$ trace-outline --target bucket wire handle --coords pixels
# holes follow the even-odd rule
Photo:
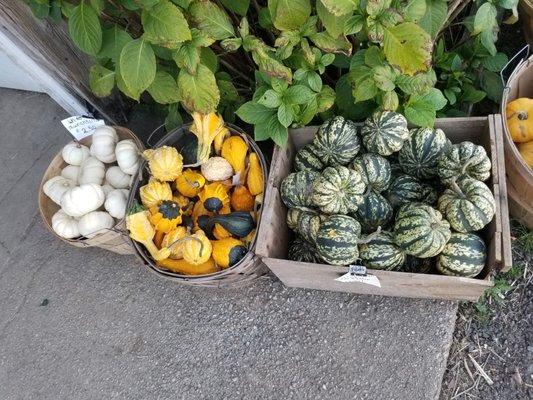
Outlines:
[[[151,140],[156,132],[158,132],[161,128],[165,126],[164,122],[163,124],[156,128],[152,132],[148,137],[146,140],[146,143],[151,147],[155,146],[153,145],[155,144],[151,142]]]
[[[509,79],[504,77],[507,75],[507,71],[512,64],[513,66],[513,62],[519,57],[521,58],[519,63],[526,59],[529,55],[530,51],[530,46],[529,44],[525,46],[514,55],[505,65],[500,72],[500,76],[504,89],[507,89],[507,81]]]

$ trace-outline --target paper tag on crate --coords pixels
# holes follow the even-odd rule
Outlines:
[[[380,281],[376,276],[371,274],[367,274],[365,266],[359,265],[349,265],[349,271],[345,274],[334,280],[345,283],[356,282],[363,283],[379,287],[381,287]]]
[[[97,128],[105,125],[104,120],[98,119],[89,118],[81,116],[72,116],[61,121],[64,126],[69,132],[76,140],[80,140],[88,136],[92,135]]]

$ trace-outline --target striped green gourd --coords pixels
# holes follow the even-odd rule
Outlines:
[[[306,170],[292,173],[285,178],[283,180],[281,184],[280,193],[282,200],[287,208],[307,208],[312,206],[311,199],[311,192],[314,182],[320,175],[318,172]]]
[[[342,215],[331,215],[322,222],[318,231],[316,239],[316,248],[319,255],[325,262],[334,265],[348,265],[353,263],[357,260],[359,256],[357,243],[361,232],[360,224],[354,219],[348,216]]]
[[[399,270],[406,272],[415,273],[426,273],[424,274],[430,273],[433,268],[435,264],[435,258],[420,258],[408,255],[404,263]]]
[[[467,176],[480,181],[485,181],[490,177],[491,169],[491,162],[485,150],[482,146],[476,145],[468,141],[451,146],[441,157],[438,164],[438,174],[443,184],[448,185],[455,179],[459,179]]]
[[[298,223],[298,219],[301,213],[305,212],[304,211],[300,209],[294,208],[289,208],[287,212],[286,221],[287,225],[291,230],[295,231],[297,227]]]
[[[288,256],[289,260],[312,263],[320,263],[321,260],[313,245],[308,242],[301,237],[297,236],[293,241],[289,247],[288,252]]]
[[[352,168],[360,173],[366,186],[379,193],[387,189],[390,183],[391,177],[391,167],[387,159],[377,154],[366,153],[356,157],[351,165]]]
[[[311,211],[304,211],[299,214],[297,223],[296,232],[304,238],[304,239],[310,243],[314,243],[316,239],[316,236],[322,221],[325,217],[315,212]]]
[[[484,242],[478,235],[471,233],[452,233],[450,239],[437,259],[437,270],[443,274],[447,275],[467,277],[474,277],[482,271],[485,265],[486,259],[486,247]]]
[[[389,155],[400,150],[409,135],[409,131],[407,125],[407,121],[403,115],[390,111],[384,111],[382,112],[376,112],[370,117],[366,119],[361,131],[362,139],[364,145],[368,152],[385,156]]]
[[[335,116],[330,120],[325,122],[319,129],[313,141],[313,150],[323,163],[330,166],[337,165],[346,165],[352,161],[358,153],[360,149],[360,140],[357,134],[357,127],[355,123],[340,116]]]
[[[385,196],[394,209],[396,209],[404,204],[412,202],[420,202],[432,205],[437,202],[438,196],[437,191],[430,185],[410,175],[404,174],[403,173],[396,176],[392,179],[389,188],[384,193]]]
[[[440,253],[451,236],[450,225],[447,221],[443,219],[441,213],[430,206],[422,203],[409,203],[404,205],[398,210],[394,227],[394,237],[395,241],[407,254],[422,258],[426,258],[433,257]]]
[[[325,166],[320,157],[316,155],[315,146],[311,143],[310,143],[300,149],[297,153],[295,157],[294,163],[294,167],[296,171],[310,170],[312,171],[321,172]]]
[[[393,217],[393,211],[392,207],[386,199],[379,193],[370,190],[365,193],[363,203],[358,208],[354,215],[357,221],[361,224],[363,232],[367,233],[375,231],[378,227],[385,228],[389,225]]]
[[[365,191],[365,186],[360,173],[356,171],[343,166],[335,166],[333,167],[327,167],[315,180],[312,188],[311,197],[311,203],[320,209],[323,213],[330,214],[347,214],[356,211],[358,207],[363,201],[363,194]]]
[[[385,270],[397,270],[404,264],[406,256],[404,252],[395,244],[393,234],[388,231],[381,231],[374,236],[370,235],[368,242],[359,244],[359,255],[365,266],[372,269]]]
[[[492,193],[486,184],[471,178],[467,177],[461,179],[456,182],[452,181],[450,188],[446,189],[438,201],[438,208],[449,222],[452,228],[456,231],[464,233],[478,231],[488,224],[492,219],[495,213],[495,200]]]
[[[402,148],[399,152],[398,159],[401,166],[405,173],[409,174],[422,179],[428,179],[437,175],[437,165],[442,154],[449,143],[443,131],[439,129],[426,128],[412,129],[410,135]]]

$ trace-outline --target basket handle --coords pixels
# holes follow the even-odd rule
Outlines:
[[[158,140],[152,143],[153,136],[162,128],[166,125],[164,124],[161,125],[153,130],[146,140],[146,143],[151,147],[153,147],[155,143],[156,143],[160,140]],[[163,134],[162,136],[164,136]]]
[[[507,84],[509,78],[512,73],[507,73],[511,65],[518,66],[522,62],[529,56],[530,52],[530,46],[531,45],[527,44],[512,57],[505,65],[500,72],[500,76],[504,89],[508,89]],[[520,56],[520,61],[515,65],[514,62]]]

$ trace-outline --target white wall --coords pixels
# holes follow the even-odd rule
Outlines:
[[[23,69],[17,65],[10,59],[2,48],[0,48],[0,87],[39,92],[45,92],[45,88],[37,82]]]

